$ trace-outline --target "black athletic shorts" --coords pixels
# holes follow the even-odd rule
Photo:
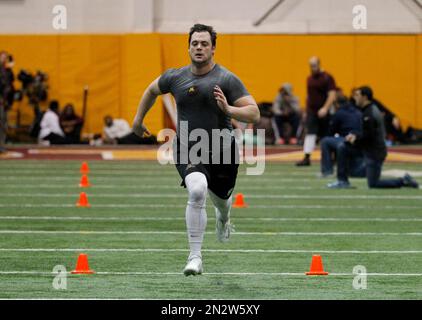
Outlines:
[[[185,182],[185,177],[189,174],[195,172],[201,172],[206,176],[208,184],[208,188],[219,197],[223,199],[228,199],[231,195],[235,186],[239,164],[239,153],[237,145],[233,137],[231,149],[230,150],[231,154],[231,160],[229,164],[224,164],[222,158],[219,164],[212,163],[212,156],[210,153],[210,161],[207,163],[202,163],[192,164],[188,159],[188,163],[180,163],[180,148],[177,149],[178,152],[173,155],[178,157],[175,159],[175,165],[182,179],[181,186],[186,187]]]
[[[323,118],[319,118],[317,114],[313,112],[308,110],[306,116],[306,124],[307,134],[315,134],[320,138],[324,137],[328,135],[329,127],[329,115]]]

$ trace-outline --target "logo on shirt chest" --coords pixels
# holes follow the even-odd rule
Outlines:
[[[198,94],[198,90],[197,86],[193,86],[195,85],[191,86],[190,86],[187,91],[188,96],[194,96]]]

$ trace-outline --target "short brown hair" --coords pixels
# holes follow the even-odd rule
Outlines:
[[[192,27],[191,28],[189,34],[189,45],[190,45],[192,34],[196,32],[206,32],[210,33],[212,46],[216,46],[217,33],[215,31],[212,26],[208,26],[203,24],[196,24]]]

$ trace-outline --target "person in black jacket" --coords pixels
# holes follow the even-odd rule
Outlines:
[[[374,98],[373,98],[372,102],[376,105],[380,112],[383,117],[386,131],[386,140],[389,144],[402,143],[406,143],[406,137],[402,129],[399,118],[391,111],[380,101]]]
[[[344,137],[351,133],[358,135],[361,134],[362,128],[362,116],[361,111],[351,104],[345,96],[340,88],[336,88],[336,101],[334,105],[337,110],[331,117],[329,129],[329,136],[323,138],[320,143],[321,147],[321,177],[327,177],[333,174],[333,153],[336,154],[336,158],[339,158],[338,152],[343,153],[345,152],[344,148],[348,148],[347,152],[348,158],[344,161],[347,161],[347,168],[350,169],[350,175],[353,177],[366,177],[362,151],[354,146],[348,144],[344,144]]]
[[[14,76],[12,69],[13,64],[13,60],[12,56],[5,51],[1,51],[0,54],[0,153],[6,152],[5,144],[6,140],[7,126],[7,112],[11,109],[14,99],[14,95],[15,91],[13,86]]]
[[[354,91],[354,98],[356,105],[362,109],[362,116],[363,122],[361,135],[350,133],[345,138],[346,142],[356,146],[361,149],[364,155],[366,167],[366,175],[369,188],[397,188],[406,187],[419,188],[418,183],[408,174],[401,178],[385,179],[381,179],[381,172],[383,163],[387,155],[387,150],[385,142],[385,129],[383,117],[380,111],[372,101],[373,97],[373,93],[371,87],[363,86]],[[346,188],[350,187],[347,174],[344,170],[338,170],[337,175],[337,181],[328,185],[329,188]],[[338,166],[344,165],[339,161]]]

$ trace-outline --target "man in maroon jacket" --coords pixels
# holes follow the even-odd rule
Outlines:
[[[334,78],[329,74],[320,68],[320,61],[318,57],[312,56],[309,61],[311,71],[311,75],[307,79],[307,91],[306,114],[306,133],[304,141],[304,152],[305,156],[303,160],[295,164],[298,166],[308,166],[311,164],[310,160],[310,156],[315,147],[317,137],[325,137],[328,133],[329,122],[327,117],[328,112],[336,97],[336,86]]]

